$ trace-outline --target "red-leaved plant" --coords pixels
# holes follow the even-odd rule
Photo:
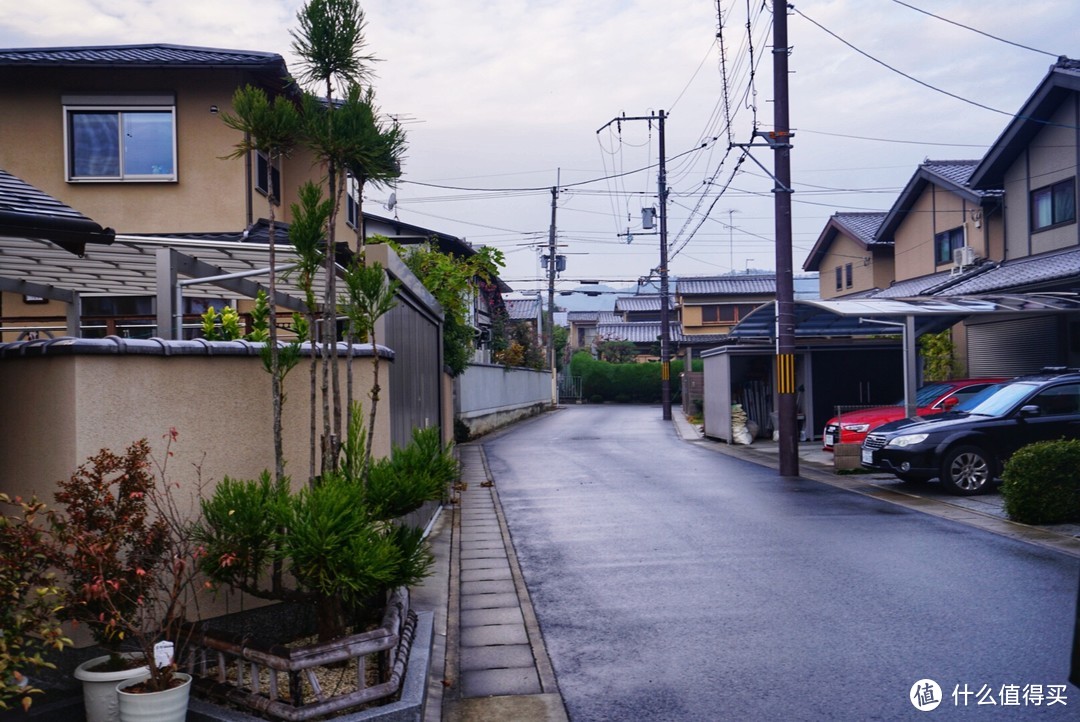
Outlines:
[[[87,625],[97,642],[108,651],[116,664],[124,665],[120,653],[125,646],[133,646],[149,666],[151,677],[146,684],[147,691],[158,691],[172,687],[175,664],[158,667],[154,662],[154,643],[167,639],[181,646],[176,636],[190,604],[195,602],[195,576],[200,549],[190,538],[191,523],[177,504],[177,485],[167,480],[166,467],[177,432],[170,428],[163,462],[157,462],[146,439],[134,442],[122,456],[105,449],[87,460],[68,480],[60,482],[55,498],[59,508],[52,518],[54,537],[60,548],[61,567],[69,583],[68,604],[62,611],[65,618]]]

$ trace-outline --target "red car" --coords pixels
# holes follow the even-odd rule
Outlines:
[[[861,444],[869,431],[888,422],[905,418],[905,408],[902,400],[897,405],[855,410],[830,419],[826,424],[823,435],[823,450],[832,451],[835,443]],[[958,379],[927,384],[917,390],[915,399],[918,417],[945,412],[988,387],[1006,379],[998,378]]]

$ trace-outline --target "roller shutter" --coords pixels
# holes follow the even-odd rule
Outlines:
[[[1045,366],[1050,366],[1059,364],[1060,351],[1059,330],[1056,318],[1051,315],[979,324],[967,325],[967,335],[969,372],[972,377],[995,376],[1011,376],[1034,372]]]

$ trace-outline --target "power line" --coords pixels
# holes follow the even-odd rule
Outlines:
[[[905,72],[891,65],[864,51],[803,13],[794,6],[790,6],[793,12],[861,55],[893,72],[926,88],[979,108],[1011,117],[1016,117],[1013,113],[989,106],[932,85]]]
[[[892,0],[893,2],[923,14],[984,36],[1013,46],[1049,56],[1057,58],[1059,54],[1049,52],[1011,41],[964,24],[935,14],[900,0]]]

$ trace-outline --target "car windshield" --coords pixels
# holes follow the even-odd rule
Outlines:
[[[990,396],[997,392],[1002,386],[1002,384],[992,384],[987,386],[980,391],[960,401],[950,410],[955,411],[969,411],[977,406]]]
[[[957,408],[974,415],[999,416],[1005,413],[1031,393],[1035,388],[1031,383],[1017,383],[1005,384],[990,388],[976,395]]]
[[[951,390],[952,385],[945,383],[932,383],[919,388],[916,392],[915,403],[917,407],[929,406],[935,399]],[[906,401],[902,398],[892,405],[897,406],[904,406]]]

